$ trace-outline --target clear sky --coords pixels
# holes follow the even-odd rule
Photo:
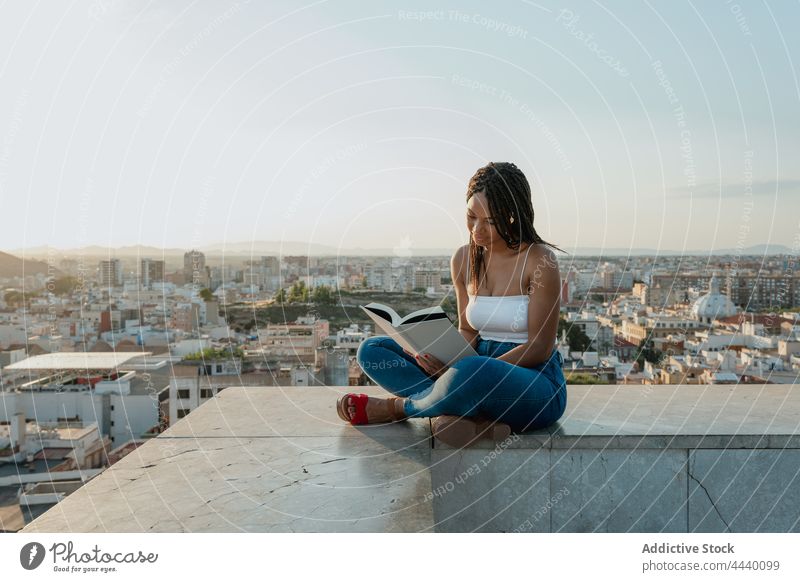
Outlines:
[[[293,240],[344,247],[408,246],[452,248],[467,241],[464,190],[472,172],[489,161],[514,161],[530,178],[538,232],[561,247],[707,249],[800,241],[800,47],[798,2],[497,2],[276,2],[91,0],[5,3],[0,10],[0,250],[51,244],[64,249],[88,245],[193,247],[222,241]]]

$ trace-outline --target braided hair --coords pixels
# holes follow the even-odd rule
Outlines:
[[[541,238],[534,227],[534,213],[532,203],[530,186],[524,174],[513,162],[491,162],[476,171],[469,182],[466,199],[467,203],[472,196],[481,191],[485,193],[497,232],[511,249],[519,249],[522,243],[534,244],[541,243],[561,251],[567,252]],[[469,248],[470,258],[470,270],[469,277],[474,289],[477,289],[479,276],[484,263],[484,248],[476,244],[470,236]]]

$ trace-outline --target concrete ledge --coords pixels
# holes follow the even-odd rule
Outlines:
[[[286,387],[230,387],[159,436],[141,446],[27,526],[23,531],[209,532],[263,531],[267,532],[424,531],[433,527],[432,506],[423,499],[430,488],[431,429],[428,418],[393,424],[356,427],[343,423],[335,413],[335,399],[352,388]],[[380,387],[361,387],[357,390],[376,395],[386,394]]]
[[[567,408],[562,418],[548,429],[522,434],[519,439],[509,444],[509,448],[653,448],[657,449],[670,448],[800,448],[800,393],[791,385],[598,385],[594,386],[569,386]],[[493,444],[483,441],[477,447],[492,448]]]
[[[569,386],[566,415],[546,431],[516,436],[498,445],[485,440],[466,450],[455,450],[435,440],[432,462],[434,515],[438,531],[631,532],[800,532],[800,393],[791,385],[661,386],[616,386]]]
[[[155,531],[303,531],[307,532],[430,531],[644,532],[727,531],[800,531],[800,446],[800,394],[790,385],[694,386],[619,386],[569,386],[567,411],[559,422],[548,429],[513,436],[505,443],[482,442],[468,449],[452,449],[432,438],[428,418],[392,424],[354,427],[340,421],[333,407],[338,396],[350,390],[385,396],[380,387],[231,387],[155,439],[150,440],[28,525],[24,532]]]

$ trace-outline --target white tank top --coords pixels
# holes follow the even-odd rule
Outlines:
[[[470,326],[479,332],[480,337],[484,339],[506,342],[523,343],[528,341],[528,331],[527,327],[529,296],[525,294],[512,296],[489,296],[468,294],[469,299],[466,309],[466,319]],[[528,253],[533,245],[531,243],[526,252],[525,261],[520,278],[520,288],[522,291],[522,280],[525,270]],[[469,281],[469,253],[467,259],[467,288]]]

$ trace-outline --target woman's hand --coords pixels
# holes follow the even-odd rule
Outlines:
[[[448,366],[443,363],[432,355],[427,353],[422,353],[414,356],[418,364],[433,378],[438,378],[447,370]]]

